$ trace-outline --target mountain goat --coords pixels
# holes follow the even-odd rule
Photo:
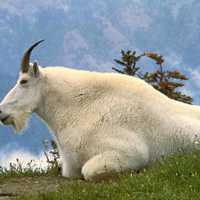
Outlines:
[[[51,67],[41,68],[35,61],[33,64],[29,63],[32,50],[43,41],[39,41],[30,47],[25,53],[22,60],[19,78],[15,86],[6,96],[0,104],[0,121],[5,125],[12,125],[18,133],[25,127],[28,117],[34,112],[43,120],[47,123],[49,127],[55,135],[59,148],[62,159],[62,174],[66,177],[83,177],[87,180],[93,180],[100,179],[109,175],[114,172],[140,169],[148,165],[162,156],[174,153],[181,150],[190,151],[195,149],[200,136],[200,108],[197,106],[189,105],[170,99],[156,90],[144,81],[134,77],[113,73],[101,73],[77,70],[61,67]]]

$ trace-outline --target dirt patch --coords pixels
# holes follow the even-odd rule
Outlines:
[[[68,179],[61,177],[10,177],[8,178],[0,178],[0,200],[2,199],[6,199],[9,197],[16,196],[29,193],[30,194],[43,193],[52,192],[57,190],[59,186],[67,182],[69,180]]]

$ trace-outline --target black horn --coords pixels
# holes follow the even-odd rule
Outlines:
[[[29,65],[31,53],[34,48],[42,42],[45,40],[41,40],[35,43],[27,50],[26,51],[24,54],[23,59],[22,57],[21,68],[22,73],[27,73],[29,69]]]

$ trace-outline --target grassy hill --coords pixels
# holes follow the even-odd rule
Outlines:
[[[88,182],[81,180],[71,180],[62,177],[53,172],[45,173],[43,172],[39,173],[35,172],[17,173],[2,172],[0,176],[0,195],[2,199],[6,199],[9,195],[11,199],[20,200],[90,200],[94,199],[96,200],[100,199],[117,200],[147,200],[145,199],[152,200],[176,200],[174,199],[186,200],[193,199],[191,200],[199,199],[200,193],[200,151],[185,155],[175,155],[161,161],[157,162],[149,168],[138,172],[132,172],[125,174],[116,175],[116,179],[98,183]]]

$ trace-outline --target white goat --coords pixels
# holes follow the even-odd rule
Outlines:
[[[54,133],[59,147],[63,162],[62,171],[63,176],[70,177],[83,177],[88,180],[98,179],[109,175],[113,172],[119,172],[127,170],[136,170],[144,167],[162,156],[183,150],[189,151],[195,149],[195,141],[200,139],[200,107],[189,105],[169,99],[165,96],[143,81],[133,77],[112,73],[100,73],[77,70],[61,67],[52,67],[42,68],[37,65],[37,63],[29,64],[31,51],[42,41],[39,41],[29,48],[24,55],[22,62],[21,71],[19,78],[15,87],[9,92],[0,105],[0,119],[4,125],[13,125],[17,132],[21,131],[25,126],[27,120],[31,113],[35,112],[47,123],[49,127]]]

